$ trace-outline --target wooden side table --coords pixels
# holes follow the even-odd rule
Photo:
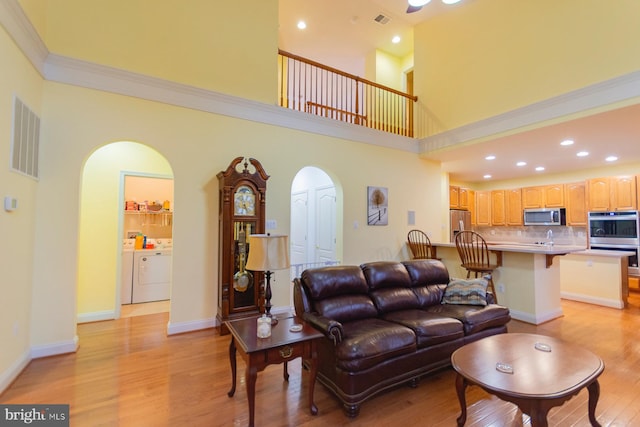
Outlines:
[[[283,372],[284,380],[288,382],[288,362],[298,357],[310,360],[309,403],[311,414],[316,415],[318,411],[313,399],[314,388],[317,372],[317,355],[316,340],[323,338],[323,334],[305,322],[295,317],[279,318],[278,324],[272,327],[271,338],[257,338],[257,317],[243,319],[226,321],[225,324],[232,336],[229,349],[229,353],[232,375],[232,386],[228,394],[229,398],[234,395],[236,387],[236,353],[238,349],[246,365],[245,379],[249,409],[249,426],[254,427],[255,399],[255,389],[257,374],[267,366],[273,364],[284,364]],[[290,328],[295,325],[302,325],[302,330],[298,332],[291,332]]]

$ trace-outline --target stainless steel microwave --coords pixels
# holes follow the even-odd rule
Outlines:
[[[565,208],[540,208],[536,209],[524,209],[524,225],[532,225],[555,226],[566,225],[566,212]]]

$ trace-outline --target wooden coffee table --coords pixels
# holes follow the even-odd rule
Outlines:
[[[255,399],[255,389],[257,374],[267,366],[273,364],[284,363],[284,380],[289,381],[287,362],[299,357],[310,361],[309,396],[309,403],[311,414],[316,415],[318,411],[313,399],[314,388],[317,372],[317,359],[316,340],[325,337],[322,333],[296,317],[278,318],[278,324],[272,327],[271,338],[257,338],[257,317],[244,319],[224,322],[232,335],[229,350],[229,354],[232,373],[232,386],[228,394],[229,398],[234,395],[236,387],[236,350],[240,351],[246,366],[245,380],[249,407],[249,426],[254,427]],[[290,328],[294,325],[302,325],[302,330],[298,332],[291,332]]]
[[[506,333],[485,338],[462,347],[453,353],[451,359],[453,367],[456,371],[456,388],[462,412],[457,420],[458,426],[463,426],[466,421],[466,407],[465,390],[468,385],[477,385],[489,393],[517,405],[522,412],[530,416],[532,426],[547,426],[547,414],[552,407],[561,405],[586,387],[589,393],[588,414],[592,426],[600,426],[595,417],[595,410],[600,392],[598,378],[604,369],[604,363],[599,357],[587,350],[551,337],[531,334],[513,333]]]

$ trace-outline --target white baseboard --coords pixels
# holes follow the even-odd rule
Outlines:
[[[576,301],[581,302],[613,308],[620,309],[624,308],[624,302],[619,300],[615,300],[596,297],[585,295],[566,292],[561,292],[561,298]]]
[[[76,335],[73,340],[69,341],[36,346],[31,347],[30,355],[32,359],[57,355],[76,352],[78,347],[78,336]]]
[[[115,311],[113,310],[107,310],[103,311],[86,313],[81,313],[77,315],[77,323],[86,323],[100,321],[108,320],[112,320],[116,318]]]
[[[171,335],[184,333],[191,332],[199,330],[213,328],[219,326],[215,318],[204,319],[184,322],[173,322],[169,321],[167,324],[167,335]]]
[[[17,377],[25,368],[31,360],[31,358],[29,355],[29,351],[25,351],[9,368],[0,374],[0,394],[2,394],[13,382]]]
[[[561,308],[537,315],[529,313],[510,309],[510,314],[513,319],[536,325],[538,325],[562,316],[564,315]]]

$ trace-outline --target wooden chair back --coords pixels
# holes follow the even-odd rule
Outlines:
[[[411,230],[407,236],[408,244],[411,250],[414,259],[428,259],[435,258],[433,255],[433,249],[429,238],[426,233],[420,230]]]
[[[477,271],[485,267],[489,271],[496,267],[490,264],[489,251],[485,240],[481,235],[473,231],[466,230],[456,234],[455,239],[456,248],[459,254],[463,267],[467,268],[469,267],[473,268],[473,271]]]

